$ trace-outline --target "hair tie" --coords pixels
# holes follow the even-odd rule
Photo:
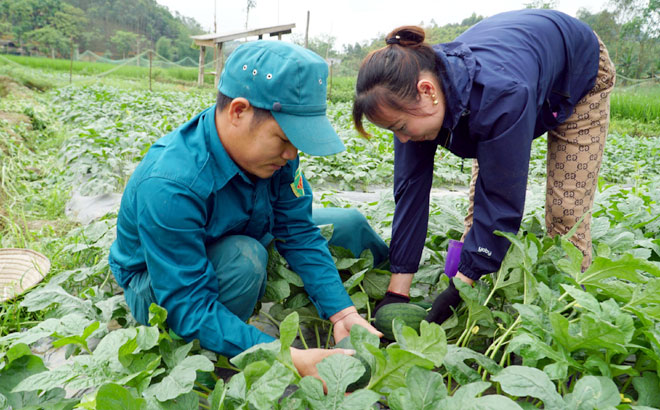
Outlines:
[[[402,38],[398,35],[394,35],[396,36],[390,38],[386,40],[386,43],[387,45],[398,44],[400,45],[400,38]]]

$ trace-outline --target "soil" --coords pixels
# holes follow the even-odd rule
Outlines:
[[[21,113],[2,111],[0,111],[0,120],[8,121],[10,126],[12,126],[21,123],[27,123],[31,128],[31,118],[26,115]]]
[[[0,75],[0,97],[5,97],[9,95],[20,98],[24,97],[29,96],[30,92],[29,88],[23,85],[11,78],[12,77]]]

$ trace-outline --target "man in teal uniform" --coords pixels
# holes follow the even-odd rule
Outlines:
[[[327,64],[311,51],[283,42],[258,41],[244,44],[237,48],[227,61],[222,75],[216,104],[156,142],[136,169],[125,189],[117,222],[117,239],[110,249],[109,264],[118,282],[124,288],[126,300],[137,322],[148,324],[148,308],[153,302],[168,310],[168,326],[185,340],[198,339],[203,347],[231,357],[258,343],[273,341],[273,337],[246,323],[266,287],[267,246],[274,238],[278,250],[303,280],[305,289],[320,316],[333,322],[335,340],[346,337],[353,325],[361,325],[377,335],[381,334],[358,314],[342,284],[325,241],[315,222],[335,222],[336,237],[345,239],[339,244],[357,253],[369,247],[379,262],[386,258],[388,248],[357,211],[316,210],[312,216],[312,192],[299,167],[298,149],[310,155],[330,155],[344,150],[344,146],[325,116]],[[293,360],[301,375],[316,374],[315,364],[333,352],[321,349],[292,350]],[[350,228],[350,235],[340,232]]]

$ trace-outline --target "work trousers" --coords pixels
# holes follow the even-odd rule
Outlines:
[[[219,285],[218,300],[237,316],[245,322],[250,317],[258,300],[262,298],[266,289],[268,253],[264,245],[258,240],[244,235],[233,235],[224,237],[207,247],[207,256],[216,273]],[[388,253],[388,246],[369,225],[365,217],[356,209],[336,208],[320,208],[313,210],[313,220],[316,225],[334,224],[334,232],[329,244],[343,247],[350,250],[357,257],[364,249],[370,249],[374,257],[374,264],[378,265],[386,260]],[[148,271],[134,277],[125,290],[125,297],[135,319],[142,324],[148,324],[150,304],[157,302],[151,286],[151,279]]]
[[[548,131],[547,140],[547,170],[545,220],[548,236],[565,235],[584,217],[570,241],[583,252],[582,271],[591,264],[592,256],[591,227],[591,214],[610,118],[610,95],[615,83],[615,68],[602,41],[598,38],[600,49],[598,75],[594,86],[576,105],[572,115],[555,129]],[[476,158],[473,163],[469,195],[470,203],[467,216],[464,221],[464,239],[472,225],[474,208],[474,191],[479,169]]]

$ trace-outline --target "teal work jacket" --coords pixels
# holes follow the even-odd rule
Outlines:
[[[327,318],[352,304],[335,267],[326,241],[312,221],[312,190],[303,176],[303,193],[293,184],[300,158],[290,161],[270,178],[252,182],[232,160],[222,145],[215,128],[215,105],[204,111],[176,130],[160,139],[152,146],[131,177],[123,195],[117,222],[117,239],[110,248],[109,264],[120,286],[126,288],[134,276],[149,271],[155,298],[168,312],[167,323],[174,332],[187,340],[198,338],[202,347],[231,357],[258,343],[273,341],[272,337],[243,322],[218,301],[218,278],[206,254],[206,247],[225,235],[246,235],[264,243],[275,237],[278,250],[302,279],[306,291],[322,318]]]

